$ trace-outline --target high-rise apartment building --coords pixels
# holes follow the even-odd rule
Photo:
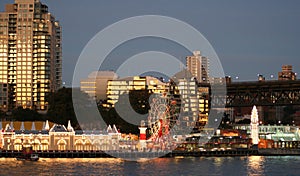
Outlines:
[[[61,87],[62,75],[62,61],[61,38],[61,28],[59,23],[48,10],[48,7],[40,2],[40,0],[15,0],[15,4],[7,4],[4,12],[0,12],[0,84],[7,85],[8,93],[2,107],[6,107],[6,110],[21,106],[24,108],[28,108],[40,110],[47,110],[47,103],[46,98],[47,94],[56,90]]]
[[[187,70],[196,78],[198,82],[204,83],[209,82],[209,74],[208,76],[209,71],[209,67],[208,58],[201,55],[200,51],[194,51],[193,54],[193,56],[187,56],[186,58],[186,62]]]

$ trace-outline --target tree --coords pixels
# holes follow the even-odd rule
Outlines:
[[[2,119],[6,118],[6,113],[4,111],[0,110],[0,118]]]
[[[121,117],[120,116],[116,111],[115,108],[110,108],[107,112],[107,110],[103,108],[99,108],[99,110],[103,119],[106,123],[108,125],[116,125],[116,126],[122,133],[126,133],[139,134],[139,131],[138,126],[133,124],[129,123]]]
[[[134,111],[135,110],[137,113],[142,114],[147,114],[150,108],[149,99],[152,94],[152,92],[150,92],[147,90],[131,90],[129,93],[129,98],[130,104]]]
[[[79,129],[79,125],[76,118],[74,111],[73,103],[72,98],[72,91],[75,91],[71,88],[63,88],[61,89],[60,89],[56,92],[50,94],[47,98],[49,104],[49,108],[47,114],[47,119],[56,123],[61,124],[67,125],[69,119],[70,120],[71,120],[73,126]]]
[[[128,133],[139,134],[139,130],[138,128],[141,121],[142,120],[147,120],[148,114],[150,107],[149,103],[149,99],[152,94],[152,93],[147,90],[133,90],[128,93],[129,94],[124,94],[120,95],[118,101],[115,105],[115,108],[106,109],[101,106],[99,106],[99,110],[102,116],[102,117],[106,123],[112,125],[116,125],[116,127],[120,129],[120,131],[124,133]]]
[[[41,114],[40,114],[37,112],[33,110],[27,108],[25,109],[21,108],[23,107],[19,107],[15,109],[12,112],[12,116],[11,116],[13,120],[18,121],[44,121],[45,119],[45,117]]]

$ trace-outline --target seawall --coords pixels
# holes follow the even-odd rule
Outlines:
[[[212,157],[245,156],[253,156],[251,155],[260,156],[273,156],[296,155],[300,155],[300,149],[261,149],[257,150],[251,149],[238,149],[236,150],[212,151],[183,151],[161,152],[143,152],[135,151],[129,152],[107,151],[109,152],[99,151],[35,151],[34,153],[38,154],[41,158],[114,158],[112,157],[121,158],[143,158],[166,157],[164,158],[173,157]],[[0,153],[0,157],[14,158],[14,157],[22,155],[22,151],[2,150]]]

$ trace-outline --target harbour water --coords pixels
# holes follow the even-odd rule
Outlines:
[[[196,157],[174,158],[158,158],[150,160],[130,161],[125,161],[120,159],[110,158],[75,158],[71,159],[55,158],[40,158],[40,160],[36,162],[22,161],[17,161],[13,158],[0,158],[0,175],[156,175],[211,175],[260,175],[300,175],[300,156],[245,156],[243,157]]]

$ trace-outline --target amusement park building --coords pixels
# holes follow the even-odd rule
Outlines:
[[[115,126],[111,127],[109,125],[105,132],[99,131],[92,131],[88,132],[76,131],[75,132],[69,121],[67,128],[63,125],[54,124],[46,122],[2,122],[0,123],[2,130],[0,133],[0,145],[1,149],[8,150],[22,150],[22,147],[31,147],[35,150],[47,151],[50,150],[89,150],[87,151],[96,150],[100,150],[104,151],[109,150],[118,150],[119,146],[119,142],[121,135],[118,131]]]

